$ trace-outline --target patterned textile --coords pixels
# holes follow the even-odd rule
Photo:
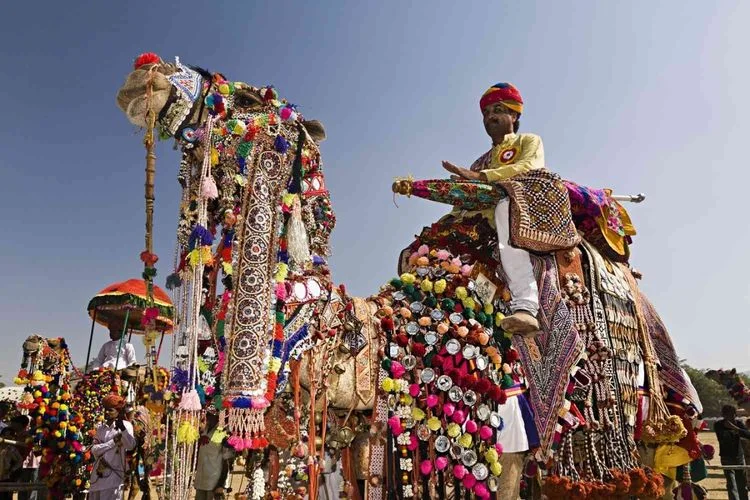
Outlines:
[[[579,185],[569,181],[563,181],[569,195],[574,223],[579,231],[583,233],[583,237],[609,258],[617,262],[627,262],[630,255],[629,246],[632,242],[631,236],[636,234],[635,229],[627,212],[623,206],[611,197],[611,189],[595,189]]]
[[[638,298],[652,343],[660,364],[660,369],[659,373],[661,382],[684,398],[689,398],[691,393],[690,382],[685,379],[684,372],[681,368],[674,346],[663,322],[650,301],[640,292]]]
[[[498,182],[511,199],[510,221],[511,227],[511,241],[515,246],[538,252],[548,252],[575,247],[581,242],[572,219],[568,193],[559,176],[545,169],[535,169],[524,174]]]
[[[480,110],[484,110],[485,107],[496,102],[500,102],[510,109],[520,114],[523,112],[523,100],[520,93],[516,87],[509,83],[498,83],[492,86],[484,92],[480,100]]]
[[[481,210],[494,208],[499,200],[507,196],[502,189],[498,186],[477,181],[437,179],[438,180],[419,180],[411,182],[412,195],[429,200],[452,205],[458,208],[466,210]]]
[[[566,405],[565,395],[571,372],[583,353],[584,345],[574,326],[570,311],[562,299],[558,283],[556,263],[553,256],[532,256],[532,261],[539,285],[540,297],[540,308],[539,317],[542,331],[532,340],[515,334],[512,339],[513,345],[519,353],[529,388],[528,397],[534,412],[534,418],[541,442],[541,451],[545,454],[551,450],[559,414]]]
[[[253,178],[247,185],[248,194],[243,215],[244,224],[238,241],[236,272],[236,291],[232,298],[234,313],[232,317],[229,351],[225,373],[225,395],[232,397],[247,395],[259,396],[265,394],[265,374],[263,366],[270,335],[268,331],[268,319],[272,314],[271,294],[273,289],[273,275],[276,264],[277,241],[280,222],[276,213],[276,203],[287,184],[291,173],[288,169],[282,168],[282,157],[274,151],[263,151],[253,171]]]

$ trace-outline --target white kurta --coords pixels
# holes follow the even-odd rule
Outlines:
[[[91,451],[95,459],[91,480],[90,493],[89,497],[93,499],[110,500],[118,500],[122,498],[124,480],[127,469],[126,452],[135,448],[136,444],[132,424],[124,420],[125,432],[116,429],[115,424],[102,423],[97,429]],[[114,439],[118,433],[123,437],[118,445]],[[100,475],[99,469],[103,470]]]
[[[120,370],[137,363],[134,346],[124,340],[120,349],[120,340],[111,340],[102,345],[98,355],[92,362],[91,369],[96,369],[101,367],[106,368],[112,368]],[[120,352],[118,357],[118,348]]]

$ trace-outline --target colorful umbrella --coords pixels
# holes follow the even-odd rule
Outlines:
[[[89,315],[99,324],[107,326],[114,320],[124,322],[127,316],[127,329],[135,333],[145,333],[141,321],[145,307],[156,307],[159,312],[156,322],[156,330],[165,333],[171,333],[173,326],[172,318],[174,310],[173,305],[168,295],[160,288],[154,285],[153,289],[154,305],[149,304],[146,284],[143,279],[132,279],[107,286],[91,299],[87,308]]]

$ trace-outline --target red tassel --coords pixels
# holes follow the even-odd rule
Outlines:
[[[138,69],[142,66],[149,64],[157,64],[161,62],[160,58],[157,54],[153,53],[143,53],[136,58],[134,65],[134,69]]]

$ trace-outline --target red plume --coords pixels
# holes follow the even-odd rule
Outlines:
[[[157,54],[148,52],[150,53],[144,53],[138,56],[135,61],[134,65],[134,69],[137,69],[144,65],[151,64],[156,64],[161,62],[160,58]]]

